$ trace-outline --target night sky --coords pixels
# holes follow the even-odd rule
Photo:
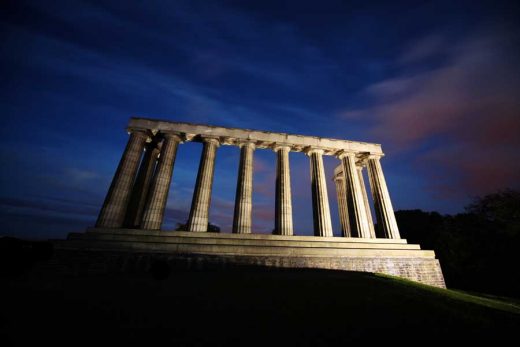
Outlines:
[[[15,1],[0,4],[0,116],[2,121],[0,141],[0,222],[3,234],[26,238],[58,238],[93,225],[128,138],[125,128],[130,116],[236,127],[381,143],[386,154],[382,163],[395,209],[419,209],[451,213],[460,212],[473,197],[520,184],[520,11],[515,2],[441,1],[422,2],[272,1]],[[202,146],[198,142],[180,145],[175,165],[164,227],[171,228],[187,219]],[[221,146],[217,154],[210,220],[227,232],[231,230],[239,153],[238,147]],[[272,232],[274,220],[275,153],[259,149],[255,152],[253,224],[254,232]],[[301,153],[290,153],[295,234],[312,235],[312,206],[308,157]],[[334,183],[327,180],[335,235],[340,232]],[[331,178],[338,159],[325,156],[326,175]]]

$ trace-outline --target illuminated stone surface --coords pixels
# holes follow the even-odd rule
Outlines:
[[[163,141],[160,156],[147,198],[141,225],[143,229],[159,230],[162,224],[173,171],[174,164],[178,145],[181,141],[181,138],[177,135],[165,133]]]
[[[366,213],[365,215],[367,219],[368,226],[370,238],[375,238],[376,236],[373,221],[369,203],[365,184],[362,169],[363,171],[363,166],[359,165],[356,168],[358,172],[358,177],[363,198],[364,206]]]
[[[70,234],[67,241],[56,242],[56,247],[63,249],[78,249],[101,252],[109,254],[131,252],[142,254],[167,254],[174,259],[188,256],[196,260],[199,266],[216,261],[222,264],[238,264],[283,267],[303,267],[327,269],[384,273],[401,277],[439,287],[445,287],[441,269],[433,251],[421,250],[419,245],[407,244],[405,239],[371,239],[336,237],[292,236],[257,234],[229,234],[156,231],[137,229],[99,229],[93,228],[84,233]]]
[[[354,153],[348,152],[341,152],[338,156],[341,162],[345,179],[347,205],[349,210],[350,224],[351,235],[364,238],[370,238],[370,231],[366,214],[365,203],[361,189],[361,185],[359,181],[359,176],[356,167],[356,157]]]
[[[342,230],[342,235],[345,237],[351,237],[350,230],[348,210],[346,198],[345,179],[341,171],[340,176],[335,173],[334,177],[334,181],[336,185],[336,189],[338,205],[338,211],[340,219],[340,222]]]
[[[290,176],[289,156],[290,146],[275,146],[274,150],[277,154],[276,179],[275,222],[275,226],[274,233],[280,235],[293,235],[292,203],[291,193]]]
[[[375,208],[378,220],[378,225],[380,225],[384,237],[391,238],[400,238],[400,234],[398,228],[393,209],[386,183],[380,162],[379,157],[375,156],[368,159],[368,168]]]
[[[142,153],[148,136],[146,131],[138,130],[132,130],[127,145],[115,174],[96,223],[97,227],[107,227],[118,228],[122,227],[126,214],[131,194],[135,176],[137,172]]]
[[[326,183],[326,179],[324,170],[322,154],[324,150],[312,148],[307,151],[310,161],[310,168],[312,192],[314,231],[315,236],[333,236],[329,204]]]
[[[71,233],[67,241],[56,241],[57,248],[103,252],[136,252],[140,254],[166,254],[175,258],[197,259],[202,264],[215,262],[288,267],[305,267],[386,273],[440,287],[445,287],[440,266],[433,251],[421,250],[419,245],[410,245],[400,237],[388,190],[380,162],[383,152],[378,144],[242,129],[220,127],[137,118],[131,118],[128,129],[131,135],[100,213],[96,226],[83,234]],[[203,148],[186,231],[176,232],[161,230],[177,148],[180,142],[202,142]],[[232,234],[207,233],[216,153],[219,145],[232,145],[241,147]],[[255,234],[252,227],[253,154],[255,149],[273,149],[277,154],[274,235]],[[303,152],[309,155],[315,236],[298,236],[293,229],[289,157],[289,152]],[[341,161],[334,172],[342,232],[342,238],[333,236],[323,159],[323,155],[335,156]],[[379,229],[379,233],[375,233],[367,192],[362,173],[363,167],[367,168]]]
[[[253,172],[253,155],[255,147],[253,142],[246,142],[241,144],[240,143],[241,151],[236,194],[233,225],[233,233],[251,233],[252,219],[252,204]]]
[[[187,225],[187,230],[195,232],[207,232],[209,223],[209,210],[210,206],[214,172],[214,166],[216,155],[216,151],[219,145],[219,140],[211,137],[204,137],[203,140],[204,145],[201,157],[190,213]]]
[[[126,216],[125,226],[129,228],[139,227],[141,224],[145,206],[156,166],[158,157],[160,152],[159,144],[155,141],[146,144],[145,151],[136,179],[132,193]]]

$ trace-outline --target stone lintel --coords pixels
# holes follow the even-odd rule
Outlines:
[[[342,150],[358,153],[379,154],[383,154],[380,144],[343,140],[291,134],[245,129],[232,128],[195,124],[180,122],[175,122],[133,117],[130,120],[128,127],[132,129],[136,129],[147,130],[152,132],[163,131],[176,132],[185,136],[187,141],[191,141],[202,142],[201,135],[205,135],[217,137],[223,145],[236,145],[241,141],[248,140],[255,143],[256,148],[270,148],[278,144],[291,146],[291,151],[301,152],[310,147],[320,148],[324,151],[324,155],[336,155]]]

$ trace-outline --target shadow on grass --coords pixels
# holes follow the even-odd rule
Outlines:
[[[26,275],[7,281],[7,291],[2,311],[2,330],[5,337],[15,344],[25,344],[46,341],[60,343],[76,341],[87,343],[169,343],[179,345],[269,345],[283,343],[294,345],[332,345],[356,342],[395,341],[401,344],[416,343],[420,339],[429,342],[459,341],[463,342],[502,341],[513,337],[520,321],[518,310],[505,307],[503,303],[462,293],[435,288],[392,277],[365,273],[304,269],[282,269],[251,267],[190,271],[162,267],[158,264],[154,273],[79,276],[71,277]]]

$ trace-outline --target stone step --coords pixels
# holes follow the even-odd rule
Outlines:
[[[261,239],[241,238],[233,237],[229,238],[217,237],[201,237],[193,236],[193,233],[184,233],[180,235],[172,233],[156,235],[137,234],[133,233],[129,234],[113,233],[86,232],[88,233],[70,233],[68,239],[71,240],[101,240],[114,241],[137,242],[144,242],[196,244],[217,245],[255,246],[313,248],[348,248],[371,249],[409,249],[420,250],[420,246],[413,244],[398,244],[366,242],[340,242],[324,241],[316,242],[314,237],[304,241],[291,240],[283,239],[283,240],[268,238]]]
[[[406,239],[390,239],[380,238],[372,239],[349,237],[327,237],[305,236],[298,235],[288,236],[256,233],[246,234],[219,233],[201,232],[172,231],[156,230],[129,229],[88,228],[87,232],[91,233],[114,234],[150,235],[159,236],[181,236],[203,238],[236,239],[271,240],[305,241],[318,242],[351,243],[377,243],[400,244],[405,244],[407,243]]]
[[[123,237],[109,239],[84,239],[56,240],[55,244],[57,248],[91,250],[129,251],[136,252],[171,253],[184,254],[234,255],[241,256],[271,256],[294,257],[366,257],[407,258],[435,258],[434,252],[417,249],[360,248],[319,247],[275,246],[237,244],[201,243],[179,242],[149,241],[137,241]]]

